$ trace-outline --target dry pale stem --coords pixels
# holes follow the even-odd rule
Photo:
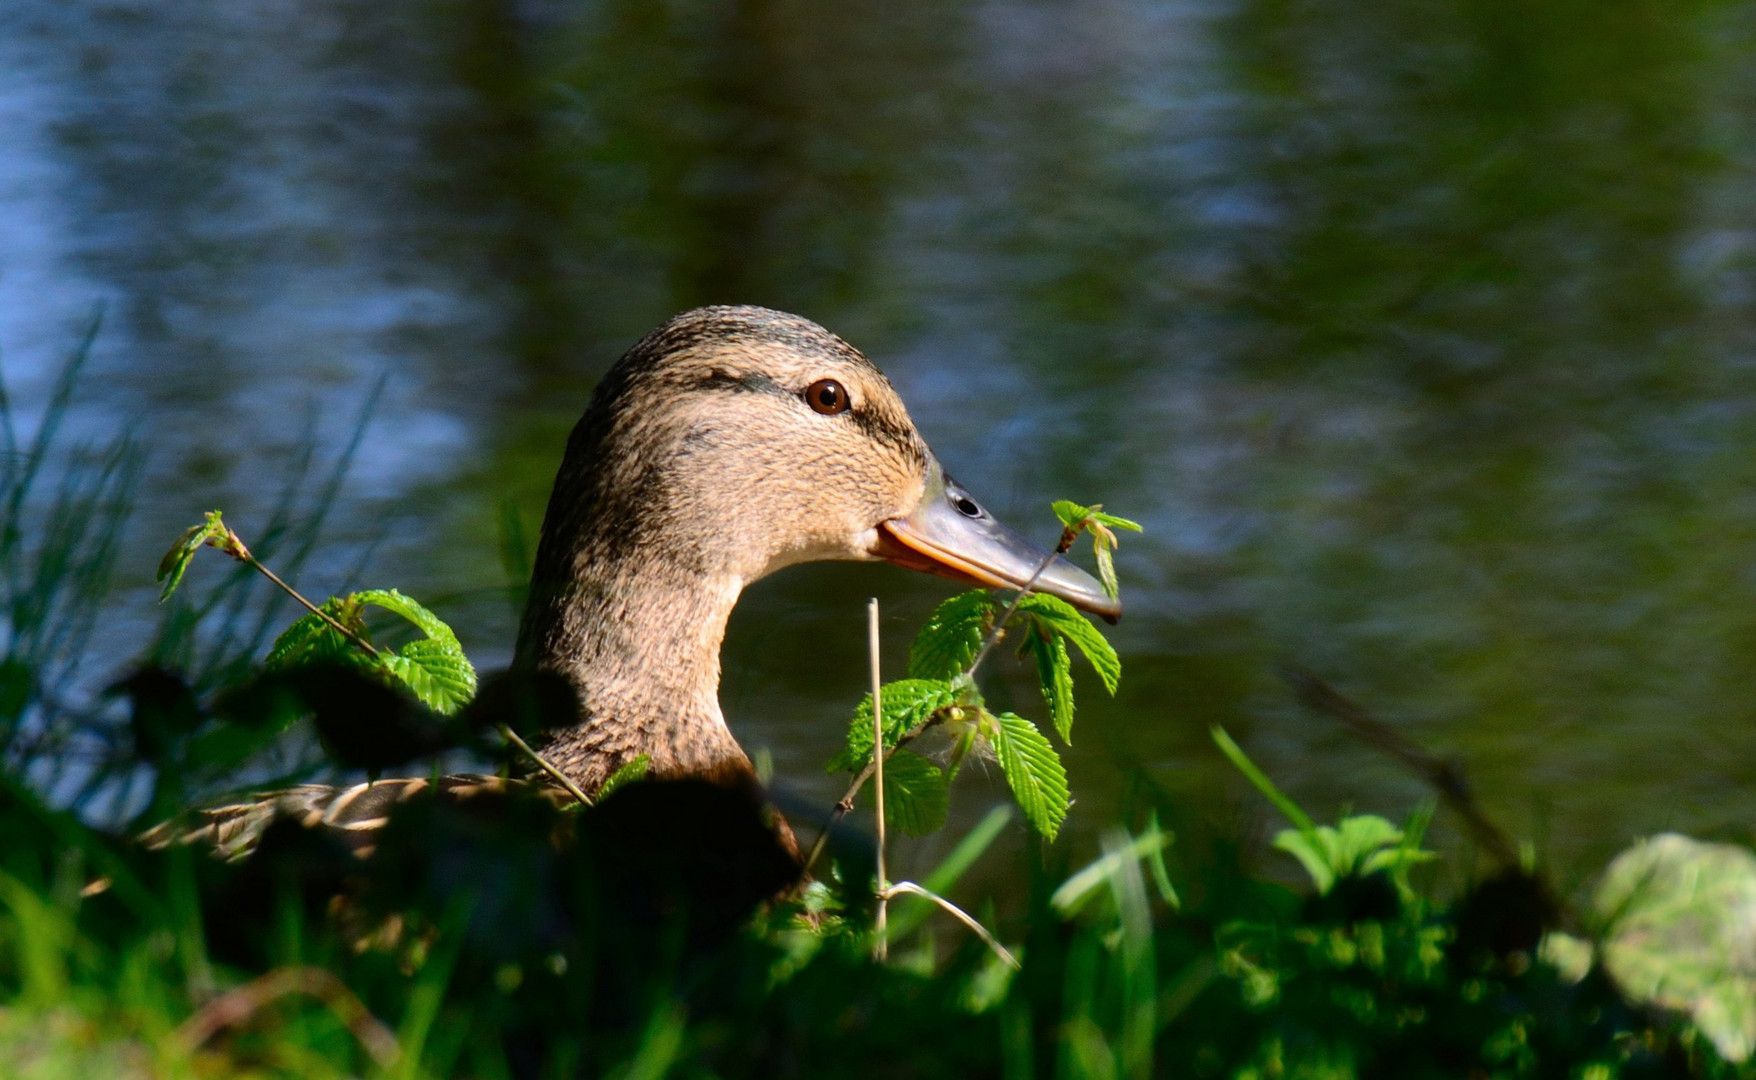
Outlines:
[[[886,829],[883,778],[884,747],[882,715],[878,600],[872,597],[868,607],[869,656],[872,692],[874,732],[873,773],[875,779],[878,903],[875,928],[876,936],[875,957],[880,961],[887,959],[887,908],[889,891],[886,867]]]
[[[975,933],[993,951],[1006,963],[1015,970],[1021,970],[1021,963],[993,935],[974,918],[950,901],[913,882],[905,881],[892,884],[880,894],[880,900],[886,900],[898,894],[910,894],[922,897],[934,903],[958,919]]]

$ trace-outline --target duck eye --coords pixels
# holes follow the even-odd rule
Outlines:
[[[846,411],[851,403],[847,390],[838,381],[831,379],[822,379],[811,384],[806,390],[804,396],[806,401],[816,412],[826,415],[835,415]]]

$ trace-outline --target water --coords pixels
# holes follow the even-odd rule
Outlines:
[[[1124,550],[1123,692],[1112,702],[1086,682],[1072,765],[1081,836],[1103,824],[1129,768],[1220,819],[1246,795],[1206,736],[1221,722],[1312,811],[1406,809],[1421,788],[1297,703],[1275,671],[1288,663],[1318,671],[1418,741],[1463,760],[1489,810],[1576,875],[1634,836],[1664,828],[1745,837],[1756,810],[1756,572],[1756,137],[1756,5],[1428,0],[1409,5],[1237,2],[572,3],[417,0],[161,4],[14,0],[0,14],[0,352],[27,410],[97,303],[106,319],[74,429],[92,439],[129,426],[149,449],[149,478],[107,644],[119,666],[151,628],[149,572],[170,536],[216,504],[246,533],[269,512],[286,459],[313,430],[331,457],[378,379],[386,387],[318,559],[300,583],[322,593],[366,557],[366,579],[430,598],[485,666],[505,661],[514,632],[496,538],[504,498],[535,528],[564,436],[599,373],[640,333],[677,310],[707,302],[759,302],[809,315],[854,341],[890,373],[941,458],[1002,516],[1050,539],[1049,498],[1099,501],[1148,525]],[[734,727],[793,788],[832,798],[840,785],[820,773],[863,682],[863,600],[880,595],[898,667],[909,629],[946,590],[886,567],[794,569],[753,589],[733,621],[723,698]],[[1001,794],[994,780],[972,779],[955,796],[967,819]]]

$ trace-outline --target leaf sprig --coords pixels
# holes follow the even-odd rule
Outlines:
[[[1114,566],[1113,554],[1119,543],[1113,530],[1117,528],[1138,533],[1143,531],[1142,526],[1134,521],[1103,512],[1101,503],[1086,507],[1063,499],[1052,503],[1053,509],[1071,535],[1075,536],[1082,531],[1089,532],[1092,537],[1100,581],[1107,595],[1113,599],[1119,595],[1119,584]]]
[[[1054,839],[1071,805],[1065,769],[1051,742],[1029,720],[1009,712],[995,713],[987,709],[972,672],[1011,619],[1023,622],[1018,655],[1032,659],[1052,726],[1062,743],[1070,745],[1075,711],[1072,655],[1076,651],[1088,660],[1108,694],[1116,693],[1121,673],[1120,659],[1100,629],[1070,604],[1057,597],[1027,591],[1008,604],[984,589],[957,594],[938,605],[911,644],[906,678],[883,685],[886,825],[911,833],[936,828],[944,819],[948,788],[968,754],[983,749],[997,762],[1027,820],[1044,838]],[[1053,504],[1064,529],[1058,551],[1066,551],[1081,532],[1092,532],[1107,593],[1115,597],[1112,527],[1140,531],[1138,524],[1070,501]],[[865,695],[850,721],[845,747],[828,766],[829,772],[857,772],[856,789],[870,771],[875,749],[871,694]],[[943,769],[914,753],[896,751],[934,726],[952,735],[952,748]]]
[[[387,673],[409,689],[422,703],[444,715],[452,714],[475,697],[478,676],[451,628],[424,606],[395,590],[367,590],[327,600],[320,610],[298,620],[277,639],[266,660],[270,671],[323,662],[364,665]],[[390,611],[422,631],[423,637],[408,643],[391,653],[377,648],[370,656],[357,647],[359,640],[372,644],[363,614],[368,605]],[[337,633],[335,623],[347,628],[351,635]]]

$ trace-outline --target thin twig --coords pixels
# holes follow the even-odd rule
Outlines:
[[[579,786],[518,735],[508,724],[503,723],[499,725],[499,732],[514,746],[523,753],[545,773],[560,785],[583,806],[588,807],[593,805],[592,801]]]
[[[1016,970],[1021,970],[1021,963],[992,934],[975,919],[953,903],[915,883],[905,881],[893,884],[879,894],[881,900],[900,894],[912,894],[930,900],[965,924],[1006,963]]]
[[[192,1054],[221,1030],[242,1023],[266,1006],[287,995],[301,993],[318,999],[341,1021],[381,1069],[391,1069],[400,1058],[402,1052],[393,1032],[373,1015],[359,998],[329,970],[307,966],[273,970],[220,996],[205,1005],[171,1034],[171,1043]]]
[[[883,777],[884,748],[882,714],[879,629],[879,606],[876,598],[871,598],[868,607],[869,618],[868,629],[874,734],[873,771],[875,778],[878,904],[875,924],[876,934],[875,958],[881,962],[887,959],[887,921],[888,889],[886,867],[886,831]]]
[[[375,658],[383,653],[359,634],[307,599],[246,550],[239,557],[244,563],[254,569],[354,644]]]
[[[1031,591],[1036,581],[1054,560],[1070,550],[1080,531],[1072,526],[1065,526],[1061,539],[1055,550],[1044,558],[996,622],[985,639],[982,646],[964,673],[966,678],[972,678],[979,666],[1001,637],[1005,626],[1016,612],[1023,600]]]

